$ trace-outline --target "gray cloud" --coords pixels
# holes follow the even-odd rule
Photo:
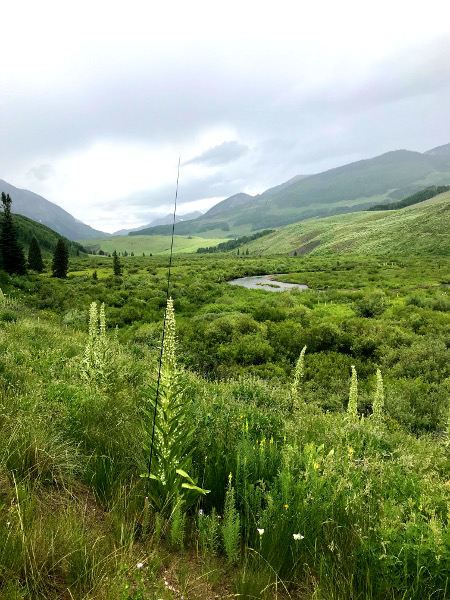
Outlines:
[[[283,73],[260,71],[253,72],[244,77],[225,64],[218,70],[212,58],[206,58],[197,51],[187,52],[182,65],[162,60],[159,67],[141,71],[126,64],[126,71],[106,74],[104,78],[86,76],[75,95],[72,86],[54,89],[47,95],[31,91],[27,96],[11,93],[3,103],[0,124],[6,139],[14,139],[15,154],[19,158],[30,154],[53,153],[77,149],[98,140],[132,139],[179,145],[186,144],[202,129],[219,125],[230,125],[238,128],[241,137],[235,143],[245,145],[247,139],[259,139],[267,135],[290,139],[310,138],[316,132],[326,132],[330,125],[347,129],[357,115],[384,106],[394,133],[400,141],[408,127],[390,120],[390,104],[406,99],[446,92],[449,84],[450,42],[445,38],[430,46],[419,45],[405,56],[401,54],[366,70],[362,79],[342,70],[321,86],[300,83],[293,73],[290,79]],[[421,140],[428,135],[412,106],[408,117],[415,120],[416,138]],[[443,135],[450,137],[448,119],[443,118],[445,109],[442,102],[434,108],[442,118]],[[366,137],[375,136],[379,125],[367,120],[364,131]],[[15,158],[4,147],[0,154],[6,165]]]
[[[249,149],[246,145],[242,144],[235,140],[236,141],[228,141],[209,149],[201,154],[183,163],[184,166],[192,164],[204,164],[208,166],[219,166],[236,160],[247,153]]]
[[[178,56],[168,53],[148,58],[140,64],[127,60],[111,62],[108,67],[86,58],[85,68],[70,74],[47,90],[39,86],[13,85],[1,98],[0,129],[7,143],[0,146],[0,177],[8,180],[11,173],[22,174],[32,190],[33,181],[44,183],[55,176],[51,165],[59,156],[83,151],[96,142],[134,142],[148,144],[155,148],[169,146],[190,156],[189,149],[203,132],[213,129],[228,128],[236,139],[216,145],[184,162],[182,166],[198,165],[206,172],[197,180],[181,169],[179,197],[180,205],[203,199],[225,197],[241,191],[261,192],[300,173],[312,173],[402,147],[422,151],[450,141],[450,124],[447,113],[450,102],[450,39],[441,38],[405,48],[362,69],[350,63],[338,64],[328,77],[316,82],[314,61],[302,56],[287,58],[269,46],[248,50],[228,61],[205,42],[181,50]],[[165,207],[172,207],[176,182],[95,203],[98,211],[116,211],[117,218],[130,223],[132,219],[148,221]],[[218,167],[219,171],[212,174],[207,169]],[[45,196],[45,188],[38,192]]]
[[[27,175],[31,180],[35,179],[39,181],[45,181],[49,179],[54,176],[55,176],[56,172],[50,164],[43,164],[38,167],[34,167],[28,171]]]
[[[165,207],[170,210],[173,207],[175,195],[175,181],[172,185],[165,185],[147,190],[143,190],[129,194],[128,196],[114,199],[110,201],[98,204],[99,208],[108,209],[118,209],[125,206],[136,214],[149,212],[161,207]],[[242,180],[238,182],[234,181],[229,181],[219,175],[183,182],[183,172],[181,171],[177,202],[178,206],[181,212],[185,204],[204,199],[225,197],[234,194],[237,185],[244,184]]]

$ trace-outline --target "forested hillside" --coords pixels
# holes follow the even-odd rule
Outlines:
[[[63,237],[51,229],[24,216],[15,214],[13,217],[14,224],[17,230],[19,241],[23,246],[27,250],[33,237],[37,240],[42,253],[44,257],[50,257],[54,250],[58,239]],[[71,256],[77,255],[81,252],[85,252],[84,247],[80,244],[66,238],[62,238],[65,242]]]

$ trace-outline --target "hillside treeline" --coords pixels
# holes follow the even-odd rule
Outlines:
[[[225,242],[219,244],[215,246],[205,247],[201,247],[197,249],[197,253],[202,254],[220,252],[227,252],[239,248],[245,244],[270,234],[276,230],[271,229],[267,229],[250,236],[243,236],[233,240],[229,240]]]
[[[395,210],[407,207],[424,201],[434,197],[442,193],[450,191],[450,185],[443,185],[441,186],[430,186],[422,190],[399,201],[393,202],[386,204],[380,204],[373,206],[368,209],[370,211],[374,211]]]

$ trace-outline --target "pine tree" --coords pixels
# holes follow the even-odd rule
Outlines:
[[[69,257],[68,249],[61,238],[59,238],[56,246],[54,252],[52,264],[52,273],[53,277],[64,278],[67,276]]]
[[[2,260],[2,267],[7,273],[12,274],[24,275],[26,272],[26,265],[24,253],[22,248],[18,241],[18,237],[17,232],[14,226],[11,211],[11,207],[12,201],[9,195],[2,192],[1,199],[3,207],[3,214],[0,223],[0,252]]]
[[[28,268],[32,270],[36,271],[40,273],[43,271],[44,265],[41,253],[36,237],[33,237],[30,243],[28,254]]]
[[[122,272],[122,267],[117,253],[114,249],[113,256],[113,271],[115,276],[121,276]]]

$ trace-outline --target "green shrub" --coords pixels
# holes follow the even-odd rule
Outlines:
[[[355,304],[355,313],[359,316],[369,318],[381,315],[386,309],[388,305],[387,297],[384,292],[380,290],[378,290],[365,294],[363,298],[359,300]]]

